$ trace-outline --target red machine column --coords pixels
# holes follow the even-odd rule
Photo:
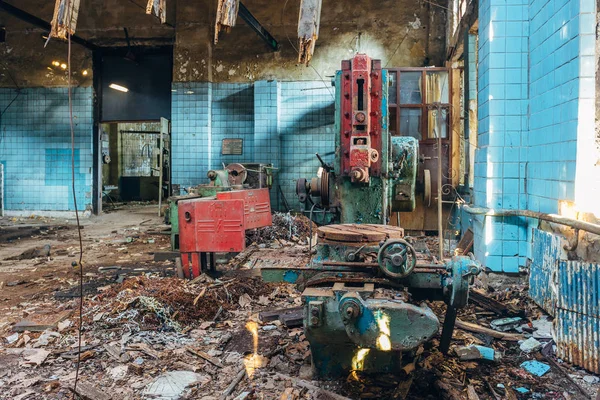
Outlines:
[[[382,84],[382,75],[381,64],[379,60],[371,60],[366,54],[358,54],[351,60],[342,61],[341,125],[341,175],[350,177],[353,182],[368,183],[371,176],[380,176],[381,172],[382,130],[381,120],[382,116],[381,104]]]

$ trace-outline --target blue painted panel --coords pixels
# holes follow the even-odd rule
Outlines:
[[[529,279],[529,295],[536,303],[550,314],[555,316],[557,297],[556,274],[559,260],[566,258],[561,242],[558,236],[536,229],[534,229],[532,243],[532,260]]]
[[[566,261],[562,243],[558,236],[549,233],[534,229],[533,237],[532,260],[529,282],[530,287],[529,292],[530,297],[550,314],[555,316],[554,329],[554,338],[557,345],[557,356],[567,361],[595,373],[600,373],[600,265],[573,261]]]

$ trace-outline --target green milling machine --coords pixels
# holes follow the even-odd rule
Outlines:
[[[357,54],[353,59],[344,61],[335,78],[336,96],[336,123],[335,158],[333,165],[326,164],[317,154],[322,165],[316,178],[297,180],[297,194],[312,219],[316,213],[323,213],[328,224],[317,228],[317,243],[311,247],[311,260],[309,265],[261,268],[263,280],[296,283],[303,289],[305,335],[311,346],[314,379],[337,379],[359,371],[372,374],[390,373],[399,374],[404,366],[415,361],[419,353],[419,348],[438,334],[441,322],[424,301],[445,301],[447,308],[440,340],[440,349],[444,354],[448,351],[458,309],[467,305],[470,284],[482,268],[472,257],[456,256],[445,264],[438,262],[422,263],[411,243],[404,238],[404,230],[400,227],[388,225],[392,212],[414,210],[418,155],[418,141],[411,137],[391,136],[388,129],[388,77],[379,60],[373,60],[364,54]]]

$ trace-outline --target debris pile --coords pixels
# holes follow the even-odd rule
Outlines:
[[[235,278],[220,280],[214,280],[203,274],[199,280],[187,281],[175,278],[161,278],[154,276],[141,276],[131,278],[99,295],[94,301],[96,316],[101,313],[106,316],[103,320],[113,327],[125,323],[136,322],[141,330],[148,329],[157,329],[163,331],[182,331],[182,326],[193,326],[203,321],[214,321],[221,313],[239,308],[239,304],[249,298],[258,298],[272,293],[275,285],[262,283],[258,285],[257,278],[249,279],[244,282],[239,281]]]
[[[284,213],[276,212],[272,214],[272,226],[257,229],[252,231],[248,231],[246,235],[246,241],[248,245],[253,244],[269,244],[274,241],[299,243],[304,244],[308,243],[310,236],[316,234],[317,226],[304,215],[293,215],[290,213]]]

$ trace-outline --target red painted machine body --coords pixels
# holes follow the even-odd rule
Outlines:
[[[244,201],[244,215],[245,229],[253,229],[261,227],[270,226],[272,223],[272,216],[271,212],[269,190],[267,189],[258,189],[254,190],[242,190],[223,192],[217,193],[217,200],[229,200],[238,199]]]
[[[245,249],[245,230],[268,226],[272,224],[269,193],[269,189],[257,189],[255,190],[241,190],[218,193],[215,198],[183,200],[178,203],[178,212],[180,236],[180,249],[183,269],[185,277],[197,277],[211,262],[206,260],[207,254],[217,253],[240,252]],[[214,255],[208,257],[214,261]]]
[[[350,176],[353,182],[369,182],[371,176],[381,176],[381,156],[382,149],[381,120],[382,76],[381,62],[377,60],[371,60],[366,54],[358,54],[351,60],[342,61],[342,88],[343,94],[341,102],[341,165],[340,171],[342,176]]]

